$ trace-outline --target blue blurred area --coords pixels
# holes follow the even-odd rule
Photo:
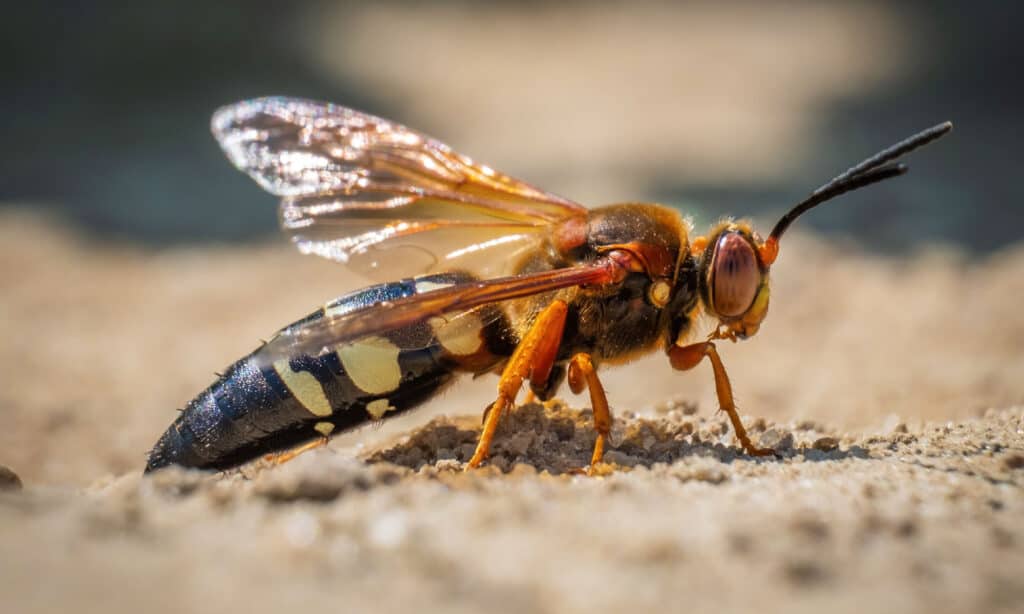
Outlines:
[[[0,26],[4,47],[4,87],[0,99],[0,129],[7,145],[0,150],[0,203],[20,205],[27,202],[57,210],[83,229],[101,236],[156,243],[220,240],[251,237],[277,232],[274,199],[255,189],[247,178],[231,170],[208,130],[210,114],[226,103],[273,92],[361,101],[358,94],[330,84],[311,71],[301,51],[303,43],[298,22],[304,12],[296,5],[265,0],[231,3],[185,0],[171,3],[106,2],[93,4],[76,2],[22,3],[8,8]]]
[[[1019,25],[1024,17],[1024,5],[994,1],[965,3],[949,0],[941,2],[903,2],[917,31],[937,43],[927,49],[924,65],[896,87],[845,101],[826,110],[827,123],[816,139],[821,153],[805,171],[786,185],[765,185],[762,189],[737,191],[721,185],[658,186],[665,199],[690,198],[699,203],[703,220],[715,218],[719,211],[780,211],[778,203],[797,202],[809,190],[876,150],[918,130],[947,119],[954,121],[955,131],[939,143],[909,156],[910,175],[843,198],[842,205],[821,207],[799,223],[827,232],[847,234],[871,247],[886,251],[903,251],[921,243],[938,241],[957,244],[975,253],[986,253],[1024,239],[1024,186],[1019,177],[1024,148],[1019,135],[1024,134],[1024,83],[1015,76],[1024,62]]]
[[[210,113],[220,105],[257,95],[282,94],[337,101],[389,117],[416,103],[350,77],[327,75],[310,61],[308,31],[311,21],[328,2],[282,3],[265,0],[231,3],[182,0],[174,3],[80,2],[20,3],[7,7],[0,28],[3,87],[0,96],[0,206],[29,206],[57,212],[81,230],[103,238],[165,244],[259,238],[277,233],[274,200],[229,167],[207,131]],[[859,158],[928,125],[952,118],[958,128],[945,142],[912,156],[912,175],[846,198],[842,206],[824,207],[800,224],[827,232],[850,234],[871,246],[897,251],[930,241],[954,242],[981,254],[1024,238],[1024,190],[1018,177],[1024,89],[1017,74],[1024,63],[1018,28],[1024,9],[1009,2],[906,2],[899,6],[914,35],[931,42],[913,71],[891,87],[846,98],[820,111],[825,119],[813,140],[819,155],[788,177],[736,187],[726,182],[658,177],[640,197],[691,206],[703,221],[727,213],[771,216]],[[534,3],[538,20],[544,20],[544,3]]]

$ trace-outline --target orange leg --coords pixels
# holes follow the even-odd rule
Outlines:
[[[674,346],[669,351],[669,358],[674,369],[681,370],[688,370],[699,364],[702,359],[706,357],[710,360],[714,373],[717,395],[721,409],[727,413],[736,434],[745,452],[753,456],[764,456],[774,454],[774,450],[769,448],[758,448],[751,441],[741,422],[735,403],[730,382],[724,366],[713,343],[708,341],[682,347]]]
[[[571,389],[575,394],[579,394],[585,386],[589,389],[594,420],[594,424],[597,435],[588,473],[592,475],[595,467],[602,459],[605,444],[610,435],[612,419],[604,389],[598,377],[590,355],[585,353],[578,353],[570,360],[568,375],[568,382]]]
[[[322,447],[327,445],[329,438],[325,436],[310,441],[285,451],[278,453],[265,455],[265,459],[270,461],[277,466],[293,459],[306,451]]]
[[[538,315],[530,329],[522,339],[509,360],[501,376],[498,386],[498,398],[486,409],[482,432],[474,454],[467,464],[467,469],[478,467],[487,456],[501,415],[512,405],[524,381],[528,379],[533,383],[540,385],[550,374],[562,336],[568,307],[563,300],[555,300]]]

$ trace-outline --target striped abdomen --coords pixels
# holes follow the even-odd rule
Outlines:
[[[432,320],[338,346],[318,356],[300,355],[265,366],[258,350],[232,365],[217,381],[191,401],[150,452],[146,472],[172,464],[188,467],[219,469],[234,466],[272,452],[279,451],[415,407],[433,395],[461,371],[481,372],[493,367],[510,354],[515,345],[506,319],[491,305],[453,320]],[[371,308],[376,304],[471,279],[465,274],[449,273],[399,281],[370,287],[339,298],[292,326],[322,317],[325,309],[333,312]]]

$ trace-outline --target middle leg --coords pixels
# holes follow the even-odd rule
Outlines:
[[[594,424],[597,436],[589,467],[587,473],[592,475],[596,465],[602,460],[605,444],[610,435],[612,419],[604,389],[598,377],[590,355],[585,353],[578,353],[572,357],[569,365],[568,382],[571,389],[575,394],[579,394],[585,386],[589,389],[594,420]]]

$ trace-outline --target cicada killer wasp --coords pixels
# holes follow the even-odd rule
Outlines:
[[[500,418],[513,407],[524,382],[540,400],[550,398],[565,379],[574,393],[589,389],[596,435],[590,468],[600,462],[613,420],[597,368],[662,349],[675,369],[690,370],[706,359],[712,367],[720,409],[727,413],[743,451],[753,456],[773,453],[752,443],[741,422],[726,371],[714,342],[743,339],[757,333],[769,306],[769,271],[787,227],[804,212],[839,195],[905,173],[899,157],[946,134],[952,124],[939,124],[884,150],[832,179],[786,213],[764,239],[745,221],[725,220],[698,237],[677,210],[654,204],[620,204],[590,209],[478,164],[436,140],[392,122],[340,106],[290,98],[262,98],[219,109],[212,119],[212,131],[233,164],[280,198],[280,225],[302,253],[319,255],[376,276],[401,270],[410,278],[385,282],[341,296],[275,334],[268,342],[234,364],[186,406],[149,454],[147,472],[170,464],[222,470],[274,452],[284,459],[303,449],[323,444],[333,434],[413,409],[437,393],[461,373],[500,373],[495,400],[487,409],[477,448],[465,466],[476,467],[485,460]],[[702,313],[717,324],[706,338],[695,338],[694,321]]]

